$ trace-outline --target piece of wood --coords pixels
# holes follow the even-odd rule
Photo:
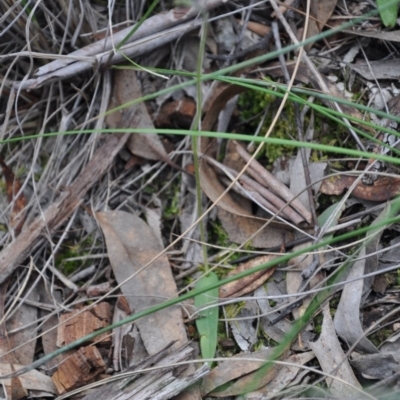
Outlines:
[[[98,376],[105,371],[105,364],[98,349],[94,346],[87,346],[80,349],[62,363],[58,370],[53,374],[52,379],[59,393],[62,394],[79,387],[83,386],[92,381]]]
[[[98,329],[108,326],[111,320],[111,311],[109,303],[103,302],[92,307],[88,310],[83,311],[78,309],[60,316],[60,323],[58,327],[57,343],[57,347],[62,347],[88,335]],[[91,342],[102,343],[102,344],[111,342],[111,337],[107,332],[94,338]]]
[[[52,232],[58,228],[76,209],[81,203],[85,195],[90,189],[108,169],[111,165],[116,155],[125,144],[129,136],[127,133],[123,135],[111,135],[107,136],[102,146],[98,149],[93,157],[83,169],[77,178],[58,198],[53,204],[48,207],[46,211],[34,220],[30,225],[23,229],[20,235],[9,245],[0,252],[0,284],[4,282],[12,273],[16,267],[24,261],[31,251],[40,241],[43,237],[47,236],[48,232]]]

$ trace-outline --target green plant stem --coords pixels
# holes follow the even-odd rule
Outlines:
[[[207,30],[207,15],[203,15],[204,24],[203,24],[196,70],[196,93],[197,97],[196,114],[193,121],[191,130],[195,133],[192,137],[192,143],[193,159],[195,174],[197,205],[197,213],[199,218],[203,214],[202,205],[202,193],[200,181],[200,169],[198,145],[200,137],[199,134],[199,130],[202,113],[202,74],[203,60],[205,49]],[[206,242],[206,237],[203,219],[199,220],[199,227],[203,257],[203,263],[206,274],[209,269]]]

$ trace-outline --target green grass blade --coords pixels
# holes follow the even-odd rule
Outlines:
[[[202,357],[206,359],[214,358],[217,345],[218,319],[218,304],[214,307],[211,307],[201,312],[199,317],[196,321],[197,330],[200,336],[200,345]],[[194,302],[197,309],[210,305],[215,304],[218,298],[218,288],[214,286],[214,288],[195,297]],[[201,289],[217,284],[218,278],[216,274],[212,272],[210,272],[199,280],[196,286],[196,289]]]
[[[341,215],[345,208],[344,204],[340,202],[336,203],[335,203],[330,206],[318,217],[318,221],[321,227],[325,227],[324,228],[325,231],[337,225],[339,219]],[[333,232],[332,234],[324,236],[325,240],[329,240],[334,237],[333,236]]]

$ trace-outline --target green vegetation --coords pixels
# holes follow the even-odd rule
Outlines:
[[[376,2],[379,9],[380,16],[383,23],[386,27],[393,28],[396,24],[399,6],[399,0],[377,0]]]
[[[264,136],[273,119],[275,109],[278,107],[278,98],[267,93],[254,91],[249,91],[240,95],[238,105],[241,111],[241,118],[248,126],[252,135],[254,130],[259,124],[266,107],[270,108],[263,123],[259,136]],[[297,137],[294,107],[293,103],[289,101],[276,124],[271,137],[281,139],[289,139],[292,137]],[[283,155],[292,155],[294,151],[293,147],[278,145],[267,144],[269,145],[264,145],[260,157],[267,156],[267,160],[269,166],[278,158]],[[256,118],[253,116],[259,116]]]
[[[88,266],[88,261],[81,260],[77,261],[75,260],[69,261],[67,260],[79,257],[83,259],[85,256],[90,254],[89,251],[91,249],[93,242],[93,238],[94,237],[90,236],[83,240],[73,241],[68,241],[64,242],[62,249],[57,253],[55,260],[55,265],[63,274],[67,276],[72,274],[79,268],[83,267]]]

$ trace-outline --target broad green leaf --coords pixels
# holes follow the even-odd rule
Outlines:
[[[377,5],[379,9],[380,16],[383,23],[386,27],[392,28],[395,26],[397,18],[398,13],[399,1],[389,0],[377,0]],[[384,7],[384,9],[380,8]]]
[[[196,321],[197,330],[200,336],[200,343],[201,353],[203,358],[214,358],[217,344],[218,318],[218,306],[214,306],[200,312],[200,314]],[[201,294],[195,297],[194,302],[197,309],[202,308],[207,305],[216,304],[218,297],[218,287]],[[218,282],[218,278],[216,274],[212,272],[210,272],[199,280],[196,286],[196,289],[203,289],[210,285]]]

